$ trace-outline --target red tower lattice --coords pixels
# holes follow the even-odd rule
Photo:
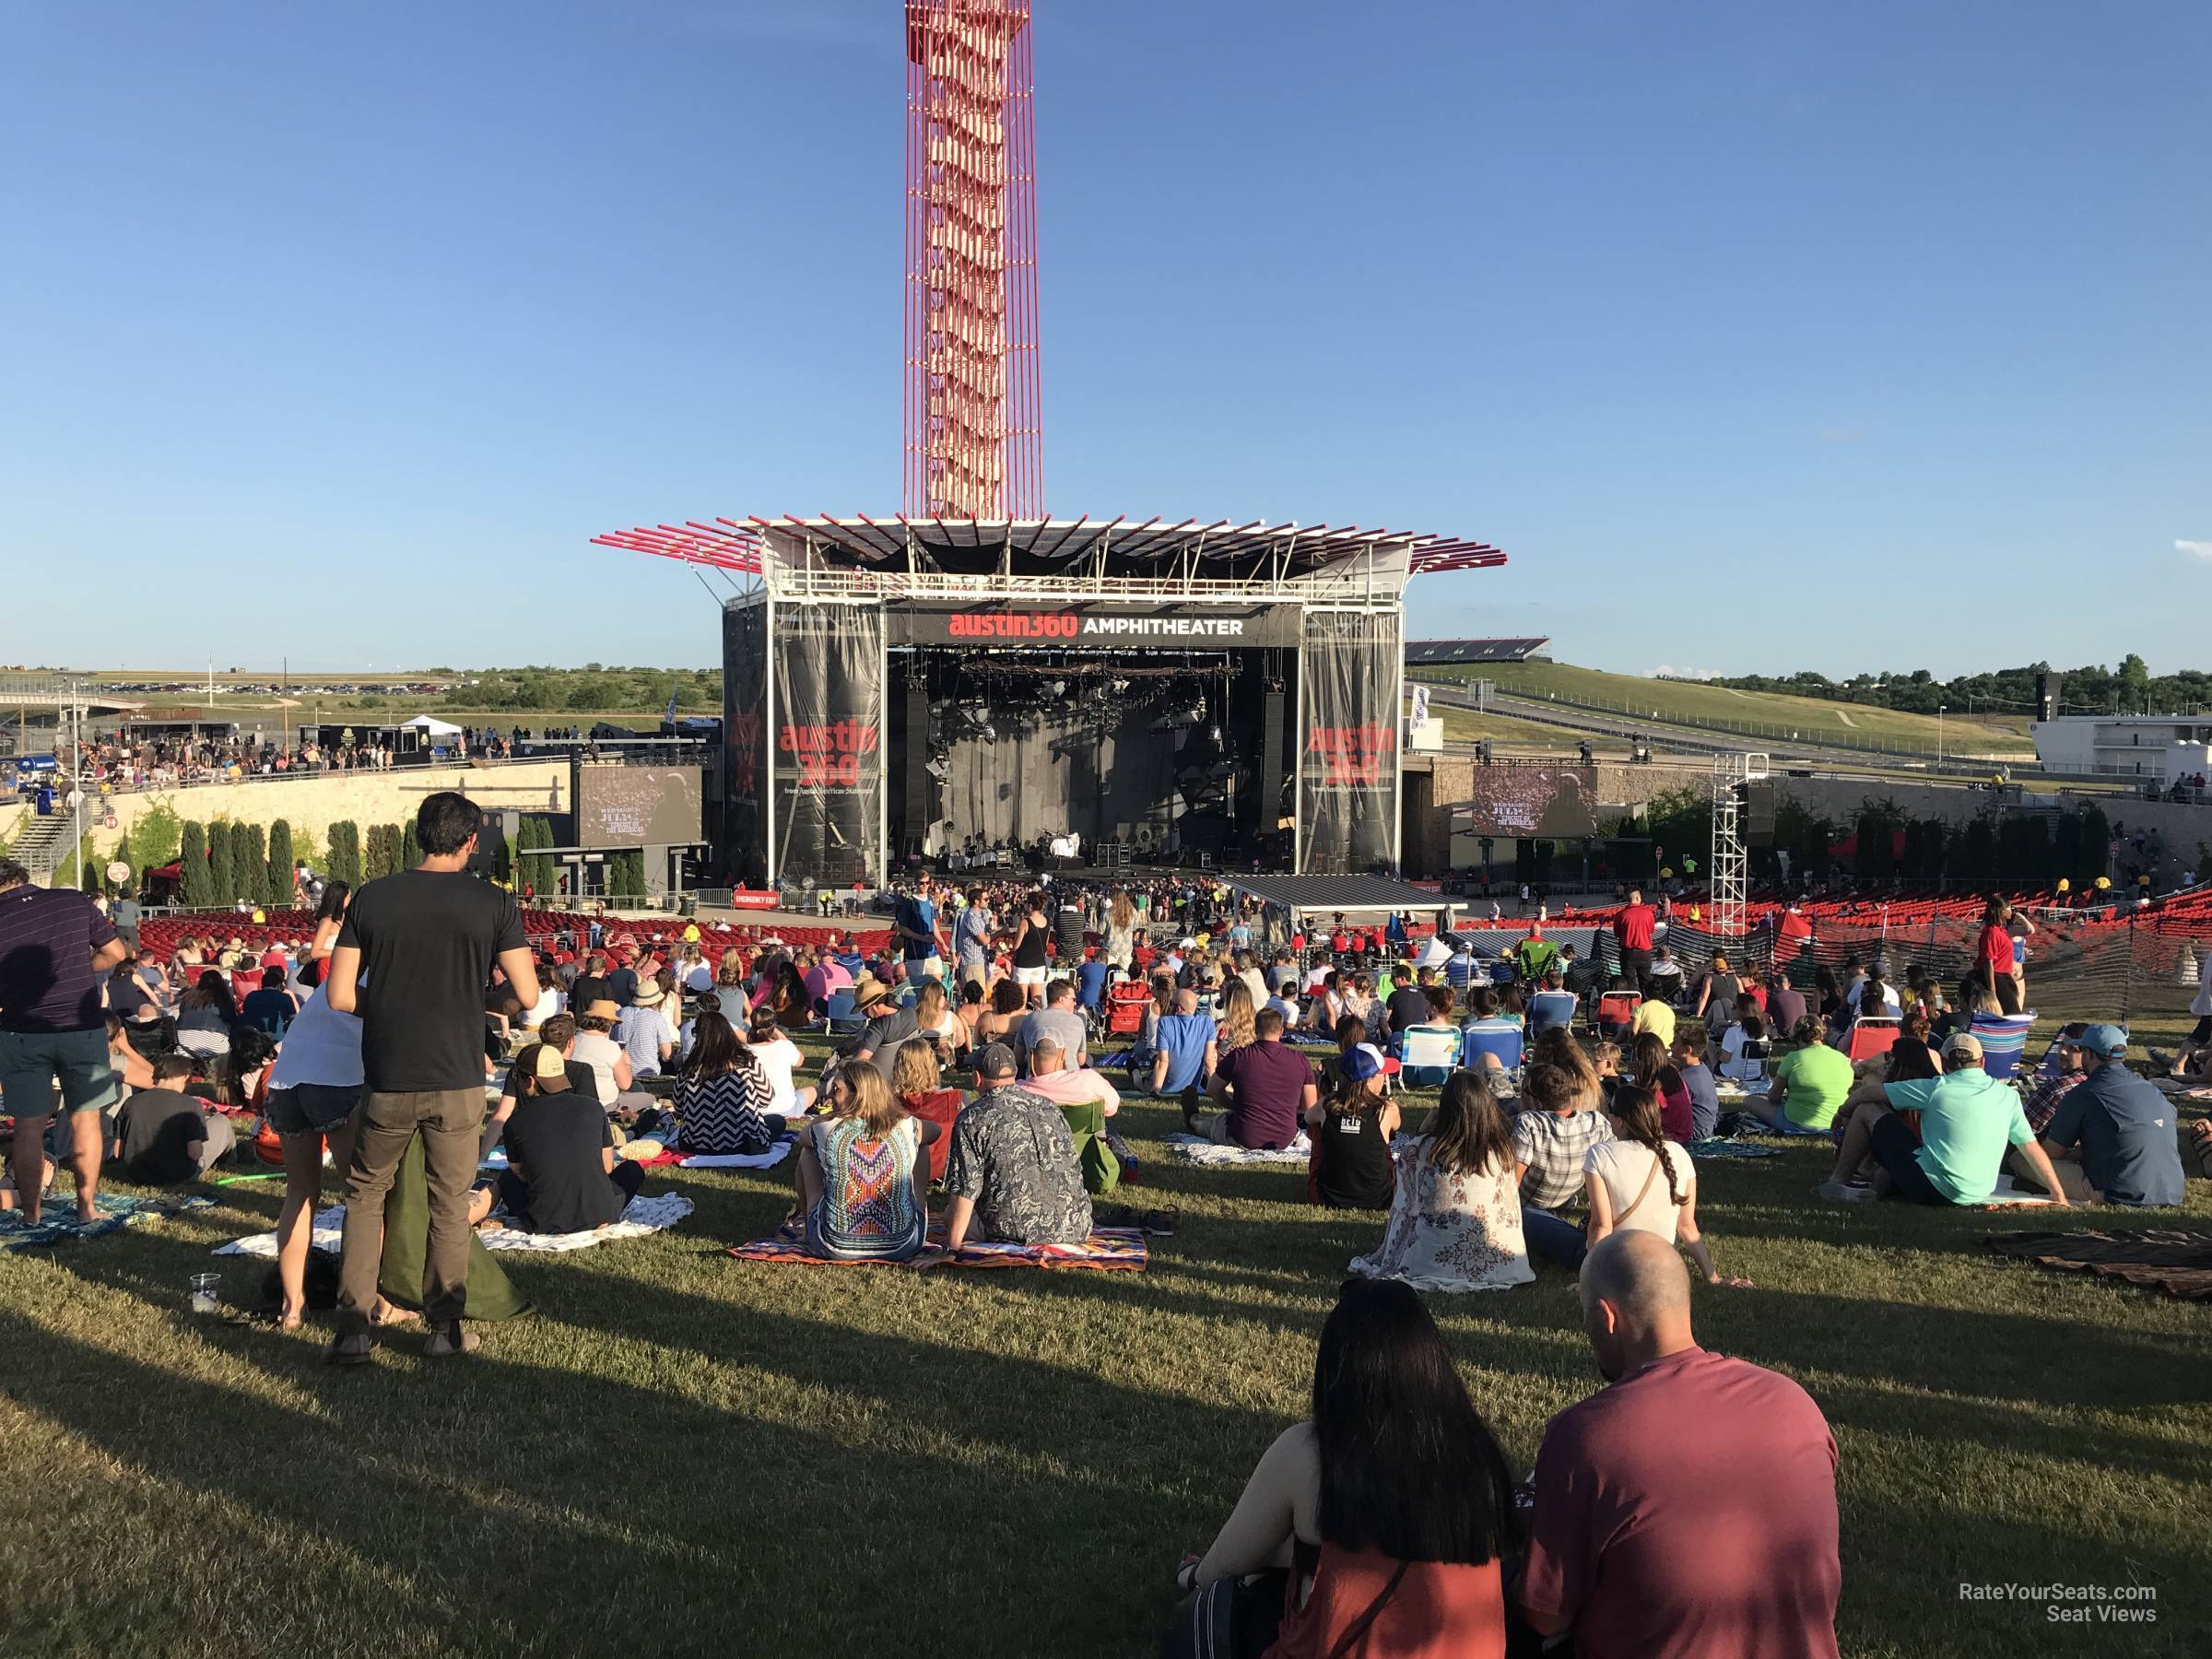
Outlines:
[[[987,520],[1043,516],[1030,0],[909,0],[905,451],[904,511],[911,515]]]

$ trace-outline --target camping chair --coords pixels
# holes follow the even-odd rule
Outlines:
[[[1086,1192],[1095,1196],[1103,1195],[1115,1190],[1122,1177],[1119,1159],[1106,1141],[1104,1102],[1093,1100],[1061,1104],[1060,1109],[1074,1138]]]
[[[1441,1086],[1460,1058],[1462,1040],[1459,1031],[1441,1028],[1413,1027],[1398,1034],[1395,1053],[1401,1067],[1400,1077],[1407,1087],[1422,1088]]]
[[[1531,998],[1527,1018],[1529,1034],[1533,1037],[1555,1027],[1571,1028],[1575,1016],[1579,1009],[1579,1000],[1573,993],[1561,990],[1538,992]]]
[[[1150,1001],[1149,994],[1139,986],[1139,994],[1135,997],[1119,994],[1121,987],[1116,985],[1109,995],[1106,1028],[1107,1035],[1135,1037],[1142,1030],[1145,1011]]]
[[[943,1182],[949,1153],[953,1124],[966,1102],[961,1091],[955,1087],[936,1090],[912,1102],[907,1108],[912,1116],[939,1124],[943,1132],[935,1142],[925,1148],[930,1166],[930,1177],[933,1182]]]
[[[1596,1011],[1596,1025],[1599,1037],[1616,1041],[1632,1026],[1641,999],[1636,994],[1624,992],[1601,994]]]
[[[2024,1058],[2029,1032],[2037,1016],[2031,1011],[2015,1015],[1975,1013],[1970,1019],[1969,1031],[1981,1042],[1983,1053],[1983,1068],[1993,1078],[2009,1081]]]
[[[1465,1031],[1461,1065],[1469,1069],[1483,1070],[1483,1056],[1495,1054],[1501,1067],[1508,1071],[1514,1071],[1523,1064],[1524,1034],[1517,1030],[1483,1031],[1469,1026]]]
[[[849,1034],[861,1030],[866,1023],[858,1014],[851,987],[837,990],[829,999],[826,1016],[831,1033]]]
[[[1860,1018],[1853,1022],[1847,1041],[1845,1056],[1855,1065],[1859,1061],[1885,1055],[1897,1041],[1900,1028],[1898,1019]]]

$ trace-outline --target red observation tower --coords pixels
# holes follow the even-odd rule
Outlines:
[[[914,517],[989,521],[1043,517],[1032,55],[1030,0],[910,0],[906,6],[907,95],[904,464],[903,512]]]

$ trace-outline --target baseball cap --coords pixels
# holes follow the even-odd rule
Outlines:
[[[2116,1059],[2124,1056],[2129,1041],[2126,1031],[2119,1026],[2108,1022],[2088,1025],[2075,1042],[2086,1052],[2104,1059]]]
[[[1977,1038],[1966,1031],[1954,1031],[1943,1043],[1941,1053],[1947,1056],[1954,1054],[1970,1055],[1980,1059],[1983,1054],[1983,1045]]]
[[[1012,1076],[1017,1068],[1012,1049],[1006,1044],[994,1042],[985,1046],[977,1056],[975,1064],[975,1075],[981,1079]]]
[[[1381,1068],[1374,1056],[1364,1048],[1357,1046],[1342,1053],[1339,1060],[1339,1070],[1345,1078],[1351,1081],[1364,1081],[1379,1075]]]

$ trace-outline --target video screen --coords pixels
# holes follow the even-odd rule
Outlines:
[[[1472,771],[1473,781],[1466,802],[1453,804],[1453,832],[1505,839],[1574,839],[1596,834],[1594,768],[1577,766],[1475,766]]]
[[[700,767],[665,767],[584,763],[576,769],[575,816],[578,845],[587,848],[692,844],[702,840],[702,785]]]

